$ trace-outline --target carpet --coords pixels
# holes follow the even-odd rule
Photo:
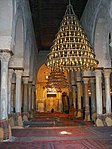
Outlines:
[[[61,127],[57,128],[59,127],[44,128],[41,129],[37,127],[36,129],[36,127],[32,128],[20,129],[13,129],[12,131],[12,135],[16,137],[44,137],[42,136],[47,137],[64,137],[69,135],[61,135],[60,132],[64,131],[72,133],[70,135],[70,137],[91,136],[95,136],[96,134],[90,130],[88,129],[86,128],[88,127],[80,127],[76,126],[78,127]]]
[[[100,141],[98,140],[82,139],[78,140],[74,140],[68,141],[69,140],[63,141],[64,140],[58,141],[42,141],[26,142],[15,142],[11,143],[11,142],[4,143],[0,143],[0,149],[111,149],[111,147],[108,143],[108,145],[103,142],[104,143],[98,142]],[[103,140],[99,140],[102,141],[105,141]]]

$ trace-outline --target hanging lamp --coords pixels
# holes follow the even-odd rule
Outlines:
[[[62,90],[60,89],[67,87],[68,85],[66,77],[64,76],[64,72],[60,71],[61,70],[57,70],[55,71],[51,71],[51,72],[48,78],[48,82],[46,83],[46,87],[48,91],[51,90],[53,89],[51,88],[55,88],[58,92]]]
[[[76,71],[93,70],[97,67],[98,63],[99,62],[95,59],[95,55],[91,46],[84,31],[82,26],[81,25],[74,12],[73,7],[69,0],[69,5],[68,5],[64,16],[62,21],[58,32],[54,41],[53,40],[53,45],[50,49],[50,52],[47,57],[47,65],[51,70],[55,70],[59,69],[61,70],[65,69],[69,71],[69,70]]]

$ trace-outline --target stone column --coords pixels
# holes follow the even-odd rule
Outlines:
[[[77,117],[82,117],[82,112],[81,99],[82,91],[81,93],[82,89],[81,91],[82,86],[81,81],[81,76],[80,72],[78,72],[76,73],[76,77],[77,91],[77,100],[78,106],[77,113]]]
[[[105,83],[105,87],[106,101],[106,113],[111,113],[111,102],[110,89],[110,77],[111,69],[104,69],[104,73]]]
[[[77,91],[77,98],[78,106],[78,110],[81,110],[81,86],[82,88],[81,83],[81,79],[80,72],[78,72],[76,73],[76,77]]]
[[[68,71],[68,76],[69,88],[69,104],[71,107],[73,102],[72,95],[72,91],[71,78],[71,71]]]
[[[8,105],[8,66],[11,55],[9,54],[11,53],[5,52],[2,51],[0,54],[1,66],[1,92],[0,107],[0,119],[4,119],[8,118],[8,111],[7,107]]]
[[[77,96],[78,100],[78,109],[81,109],[81,82],[80,81],[78,82],[77,80],[77,94],[78,98]]]
[[[93,116],[96,112],[96,98],[95,93],[96,95],[95,90],[95,78],[93,77],[91,78],[90,79],[90,83],[91,97],[91,113],[93,118],[95,116]]]
[[[62,101],[62,96],[61,92],[58,92],[58,96],[59,104],[59,112],[62,112],[63,108]]]
[[[29,113],[31,111],[32,107],[32,82],[30,82],[32,81],[28,82],[28,107]]]
[[[35,89],[34,96],[34,106],[35,112],[37,107],[36,102],[36,91]]]
[[[73,101],[74,109],[76,109],[76,87],[75,76],[75,72],[72,72],[72,87],[73,97]]]
[[[32,107],[30,108],[34,109],[34,102],[35,98],[34,95],[35,89],[35,85],[33,83],[32,88]]]
[[[102,101],[103,111],[103,113],[106,113],[106,102],[105,89],[105,83],[103,84],[102,93],[102,99],[103,97]],[[105,82],[105,81],[104,80],[104,82]]]
[[[28,84],[29,76],[24,76],[23,79],[23,112],[28,112]]]
[[[8,107],[7,109],[8,105],[8,69],[9,61],[11,57],[11,55],[10,51],[6,50],[0,50],[0,54],[1,66],[1,90],[0,105],[0,127],[4,128],[3,129],[3,139],[6,140],[10,138],[11,136],[11,130],[8,123]]]
[[[90,116],[89,103],[88,89],[88,84],[89,78],[83,78],[84,86],[84,93],[85,107],[85,116],[84,120],[86,121],[90,121]]]
[[[9,77],[8,82],[8,114],[9,114],[13,111],[12,102],[13,102],[12,95],[12,75],[14,71],[13,69],[9,69],[9,75],[8,79]]]
[[[22,101],[21,92],[21,79],[23,72],[22,68],[21,70],[15,70],[16,76],[16,105],[15,109],[16,113],[21,113],[21,105]]]
[[[14,96],[14,92],[16,83],[12,83],[11,92],[11,112],[13,112],[15,107],[15,102],[14,99],[15,101]]]
[[[95,70],[96,80],[96,102],[97,110],[97,114],[102,114],[102,70],[101,69],[97,69]]]

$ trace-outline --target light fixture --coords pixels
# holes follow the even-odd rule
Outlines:
[[[51,72],[48,78],[48,82],[46,83],[46,87],[48,91],[49,91],[55,88],[57,91],[57,92],[61,92],[61,88],[64,88],[68,86],[67,80],[65,76],[64,77],[64,72],[60,71],[61,70],[57,70],[55,71],[51,71]]]
[[[66,11],[63,19],[60,26],[59,30],[53,43],[53,45],[50,49],[50,52],[47,57],[47,66],[52,69],[50,70],[54,70],[61,69],[59,70],[67,69],[69,72],[69,70],[76,71],[93,70],[97,67],[98,63],[99,62],[95,59],[95,55],[91,46],[84,32],[83,28],[80,23],[75,14],[72,6],[70,1]]]

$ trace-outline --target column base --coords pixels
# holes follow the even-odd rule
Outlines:
[[[95,122],[97,117],[97,113],[96,112],[92,112],[92,121]]]
[[[85,111],[85,116],[84,121],[91,121],[90,118],[90,113],[87,111]]]
[[[77,112],[77,116],[75,117],[79,118],[82,118],[83,116],[83,110],[82,109],[78,109]]]
[[[0,133],[2,133],[0,136],[2,137],[0,139],[3,140],[7,140],[11,138],[12,136],[11,128],[8,122],[8,118],[6,119],[0,120]]]
[[[96,119],[95,124],[97,127],[102,127],[100,126],[104,127],[107,126],[105,127],[110,126],[112,126],[112,113],[108,113],[110,114],[98,114]]]
[[[17,112],[16,114],[16,118],[15,125],[19,127],[23,127],[22,117],[20,112]]]
[[[23,121],[28,121],[29,117],[29,113],[28,112],[24,112],[22,113]]]

